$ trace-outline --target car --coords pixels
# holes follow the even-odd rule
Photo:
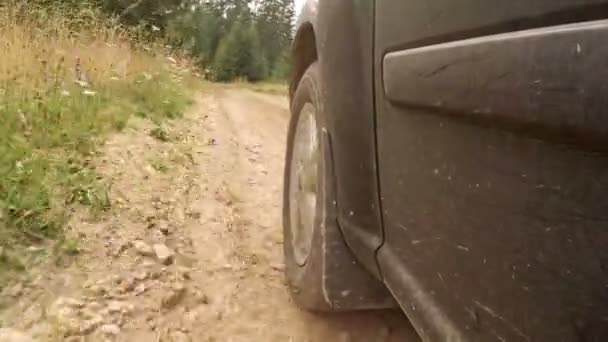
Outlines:
[[[290,83],[290,119],[285,167],[283,216],[286,277],[295,303],[316,313],[398,307],[404,312],[423,341],[608,341],[608,85],[608,0],[367,0],[307,0],[297,20],[292,53],[293,74]]]

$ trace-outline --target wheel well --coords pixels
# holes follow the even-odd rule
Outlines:
[[[292,51],[293,70],[290,85],[290,98],[293,98],[293,95],[303,75],[310,65],[314,63],[318,58],[315,33],[312,24],[307,23],[302,25],[295,37],[293,50]]]

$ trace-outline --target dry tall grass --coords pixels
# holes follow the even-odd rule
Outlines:
[[[67,209],[75,205],[86,205],[101,210],[110,204],[103,185],[99,183],[90,162],[96,146],[107,132],[124,128],[129,117],[133,114],[147,117],[157,122],[179,116],[187,104],[184,86],[180,84],[181,76],[161,53],[153,54],[156,49],[138,46],[138,32],[124,28],[114,20],[105,18],[96,10],[85,7],[69,12],[30,5],[26,0],[0,7],[0,247],[40,241],[52,237],[61,237]],[[12,264],[0,253],[0,271]]]

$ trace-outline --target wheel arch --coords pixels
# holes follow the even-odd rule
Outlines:
[[[292,51],[292,75],[290,80],[289,89],[290,99],[292,99],[296,89],[301,79],[306,71],[314,62],[318,60],[318,52],[316,42],[316,37],[315,30],[311,22],[305,22],[299,27],[294,40]]]
[[[376,252],[383,242],[383,234],[380,209],[378,182],[376,171],[373,62],[374,2],[354,2],[350,0],[307,0],[297,21],[293,48],[292,77],[290,81],[291,100],[307,68],[315,62],[319,63],[320,80],[323,85],[324,109],[331,114],[326,117],[325,127],[332,138],[333,160],[336,176],[338,222],[347,244],[360,263],[378,279],[382,279],[376,259]]]

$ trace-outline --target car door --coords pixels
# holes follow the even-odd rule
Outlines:
[[[375,64],[376,118],[379,178],[385,237],[377,258],[385,281],[424,340],[509,341],[599,341],[608,339],[608,197],[608,116],[606,99],[608,64],[608,0],[461,0],[376,0]]]

